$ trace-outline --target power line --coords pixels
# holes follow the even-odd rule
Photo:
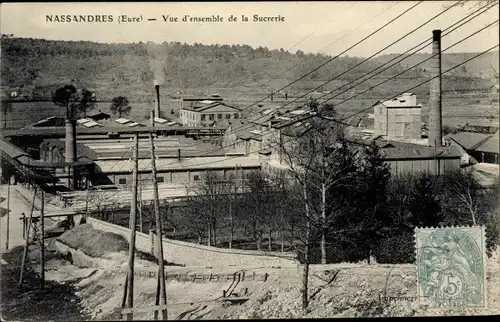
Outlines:
[[[329,80],[327,83],[330,82],[362,64],[379,53],[395,44],[424,26],[431,21],[435,19],[450,10],[453,6],[447,8],[427,21],[398,39],[375,54],[364,60],[353,67]],[[237,133],[247,129],[247,128],[255,126],[254,122],[258,122],[258,120],[267,117],[264,115],[253,121],[254,123],[250,122],[245,125],[240,126],[234,129],[233,128],[233,133]],[[326,84],[326,82],[305,94],[300,97],[303,97],[313,91]],[[288,103],[287,103],[280,108],[282,108],[291,104],[297,100],[297,99]],[[392,59],[386,63],[384,65],[392,61],[397,59],[398,57]],[[379,68],[384,66],[383,65],[376,68],[375,70],[379,69]],[[428,39],[423,42],[426,42],[430,39]],[[373,69],[369,74],[374,71]],[[341,88],[346,85],[344,85],[339,88]],[[401,57],[404,53],[400,55]],[[415,46],[414,48],[420,45]],[[387,68],[383,70],[387,70]],[[321,96],[323,97],[327,95]],[[255,104],[250,105],[250,106],[254,105]]]
[[[359,83],[352,86],[341,92],[336,94],[328,100],[330,100],[339,96],[344,93],[351,89],[355,88],[359,85],[371,79],[375,76],[392,67],[398,63],[404,60],[417,53],[424,48],[427,44],[427,39],[424,46],[419,48],[409,55],[382,70]],[[431,56],[425,60],[418,63],[409,68],[402,72],[397,75],[387,79],[380,84],[387,82],[393,78],[401,75],[407,71],[423,63],[428,60],[435,56]],[[495,22],[482,29],[459,41],[445,49],[442,51],[445,51],[458,44],[462,42],[485,29],[489,27],[496,22]],[[448,35],[452,32],[469,22],[473,19],[477,17],[477,16],[471,18],[467,21],[462,23],[451,30],[445,33],[441,36],[444,37]],[[353,83],[361,78],[366,77],[365,75],[354,80]],[[326,94],[317,98],[320,99],[330,94]],[[420,46],[422,43],[410,49],[411,51],[416,47]],[[407,53],[408,51],[398,56],[400,57]],[[445,29],[444,32],[453,26],[453,25]],[[481,14],[490,9],[490,7],[481,13]],[[370,87],[370,91],[375,87]],[[382,65],[383,66],[390,62],[390,61]],[[337,90],[343,87],[342,85],[341,87],[336,89]],[[363,93],[357,93],[360,95]],[[370,71],[367,75],[371,73]]]
[[[491,4],[487,4],[487,5],[480,8],[480,9],[473,13],[468,15],[457,22],[456,22],[448,27],[447,29],[451,28],[453,26],[458,23],[462,22],[463,20],[467,20],[467,22],[469,22],[473,19],[482,14],[486,11],[494,7],[489,5]],[[238,129],[238,131],[234,131],[233,133],[237,133],[244,130],[244,128],[249,126],[252,127],[256,125],[250,122],[247,124],[239,127],[234,130]],[[393,61],[405,54],[404,52],[403,54],[399,55],[399,56],[392,59],[381,66],[369,72],[367,75],[371,73],[384,65]],[[474,17],[473,17],[468,20],[467,19],[475,14],[487,6],[491,6],[488,8]],[[254,122],[258,122],[258,120],[267,117],[264,115],[253,121]],[[394,65],[391,65],[380,72],[376,74],[376,75],[393,66]],[[290,102],[280,107],[282,108],[294,102]],[[336,90],[345,86],[345,84],[335,89]],[[325,95],[318,97],[321,98],[330,94],[325,94]],[[463,26],[466,23],[462,23],[459,27]],[[421,44],[424,43],[430,39],[430,38],[421,43]],[[410,49],[410,51],[414,48],[420,45],[420,44]],[[324,85],[324,84],[320,86],[316,88],[316,89]],[[360,78],[365,77],[366,77],[366,75],[365,75]],[[369,80],[370,79],[366,79],[365,81]],[[458,28],[458,27],[454,29],[452,30],[454,30]],[[405,58],[405,59],[409,57],[409,56]],[[358,85],[362,83],[362,82],[358,84]],[[302,107],[304,106],[306,105],[302,105]],[[452,7],[448,8],[449,9]],[[391,79],[390,77],[389,80]]]
[[[472,37],[478,33],[490,27],[499,21],[497,20],[493,22],[477,31],[457,42],[443,50],[443,52],[462,42]],[[469,61],[478,57],[487,52],[484,52],[479,55],[474,56],[461,64],[449,69],[441,74],[443,74],[452,70],[459,66],[464,64]],[[342,122],[352,117],[353,116],[372,108],[371,106],[346,118],[341,119],[336,121]],[[426,83],[431,80],[429,79],[422,83],[408,90],[402,92],[392,97],[393,98],[397,97],[407,91],[411,90],[420,86]],[[337,106],[341,104],[364,93],[360,93],[347,99],[337,104]],[[416,66],[425,62],[425,60],[403,71],[402,74],[410,70]],[[224,146],[214,151],[219,151],[232,145],[227,145],[229,146]],[[382,83],[386,82],[400,75],[395,75]],[[430,59],[437,55],[432,55],[426,60]],[[304,121],[300,119],[294,122]],[[373,88],[380,85],[380,83],[373,87]],[[323,102],[324,103],[332,99],[330,99]],[[263,133],[271,131],[267,130]],[[489,51],[492,49],[488,50]]]
[[[388,99],[394,98],[404,93],[410,91],[431,81],[431,80],[441,76],[444,74],[449,72],[487,53],[500,46],[498,44],[478,54],[446,70],[438,75],[418,84],[395,95]],[[373,107],[363,110],[340,120],[343,121],[357,114],[361,113]],[[259,152],[264,149],[266,149],[269,147],[264,147],[266,148],[261,148],[250,152],[249,154]],[[290,142],[295,138],[291,137],[290,139],[281,143],[284,144]],[[215,162],[209,162],[205,164],[212,164]],[[311,115],[305,119],[313,117],[313,115]],[[231,158],[236,158],[240,156],[230,157]],[[205,165],[203,164],[197,164],[200,165]],[[304,120],[299,121],[305,121]],[[272,144],[269,145],[272,146]]]
[[[436,15],[429,19],[427,21],[415,28],[387,46],[373,54],[359,63],[340,74],[337,75],[321,85],[300,96],[293,101],[288,104],[298,101],[297,100],[304,97],[323,86],[329,83],[352,70],[361,65],[390,47],[412,34],[426,25],[433,20],[437,18],[453,8],[453,6],[450,6]],[[427,42],[430,38],[423,41]],[[421,44],[417,45],[418,46]]]
[[[287,49],[283,55],[284,56],[292,49],[294,48],[312,36],[316,32],[312,32],[312,33],[302,39],[291,47]],[[266,64],[260,69],[253,73],[251,74],[256,75],[270,65],[271,62],[269,62]],[[230,87],[240,85],[240,82],[244,79],[242,78],[239,80],[238,80],[229,86]],[[212,85],[218,82],[216,81],[213,83],[209,85]]]
[[[422,3],[424,1],[419,1],[418,3],[407,9],[388,22],[383,25],[350,47],[339,54],[328,60],[324,63],[302,76],[276,91],[275,90],[272,94],[276,93],[292,85],[310,75],[321,68],[339,57],[344,54],[348,51],[357,46],[392,23]],[[263,101],[271,95],[267,95],[267,96],[260,100],[245,108],[244,109],[248,108]]]
[[[489,49],[478,54],[457,65],[453,67],[448,69],[437,76],[431,78],[421,83],[394,96],[393,96],[387,100],[389,100],[397,97],[422,85],[452,70],[463,65],[472,60],[494,49],[500,45],[497,44]],[[353,114],[348,117],[349,118],[358,114],[363,113],[368,110],[374,107],[370,105],[370,107],[357,112]],[[347,99],[337,104],[341,104],[346,102],[350,100],[355,97],[351,97]],[[436,55],[434,55],[430,57],[434,57]],[[499,21],[497,19],[497,21],[495,23]]]
[[[458,67],[459,66],[455,66],[454,68]],[[420,86],[419,84],[418,86]],[[496,46],[495,45],[495,47],[496,47]],[[474,58],[475,58],[475,57],[474,56]],[[450,70],[451,70],[451,69],[450,68]],[[448,71],[449,71],[449,70],[448,69]],[[424,81],[424,83],[425,83],[425,82]]]
[[[336,59],[341,55],[345,53],[363,42],[386,27],[393,22],[423,2],[424,1],[419,1],[418,3],[407,9],[391,20],[383,25],[373,32],[366,36],[361,40],[356,43],[336,56],[328,60],[308,73],[295,80],[284,87],[274,92],[275,93],[280,91],[297,82],[318,70],[330,62]],[[240,110],[243,111],[265,100],[269,95],[248,106]],[[241,130],[249,125],[254,127],[254,124],[248,123],[250,124],[243,125],[236,128],[234,130]],[[450,8],[445,9],[443,13],[449,10]],[[291,104],[291,103],[283,105],[285,106]],[[235,131],[235,133],[239,131]],[[194,146],[198,144],[194,144]]]
[[[391,9],[393,5],[391,4],[388,8],[382,11],[375,16],[370,19],[362,24],[358,25],[358,26],[351,30],[343,36],[339,38],[328,44],[317,52],[317,53],[321,54],[323,50],[337,43],[341,40],[348,36],[355,31],[369,23],[377,18],[381,15],[391,10]],[[283,75],[287,73],[296,67],[300,65],[305,62],[305,60],[296,64],[274,78],[278,78]],[[272,80],[269,80],[263,84],[260,85],[261,87],[265,85],[271,81]],[[350,6],[353,7],[354,3]]]

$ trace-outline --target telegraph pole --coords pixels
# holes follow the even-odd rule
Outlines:
[[[5,249],[7,250],[9,249],[10,229],[10,174],[7,181],[7,212],[6,217],[7,215],[6,226],[6,238]]]
[[[135,251],[136,229],[137,205],[138,183],[138,133],[135,133],[134,138],[134,145],[133,156],[134,160],[133,177],[133,194],[131,202],[129,225],[131,234],[130,238],[129,249],[129,260],[128,264],[127,285],[128,286],[127,293],[127,308],[133,308],[134,280],[134,263]],[[133,320],[133,312],[127,314],[127,320]]]
[[[162,238],[162,228],[160,215],[159,208],[159,198],[157,178],[155,148],[153,136],[154,126],[154,119],[155,115],[154,110],[152,111],[151,124],[153,129],[150,131],[149,136],[151,148],[151,160],[152,172],[154,200],[154,208],[156,223],[157,249],[158,253],[159,271],[158,278],[159,284],[159,296],[157,294],[157,298],[159,297],[159,305],[165,307],[162,310],[162,320],[166,320],[168,319],[166,306],[167,302],[166,289],[165,278],[163,249]]]
[[[40,249],[41,247],[40,260],[41,284],[41,288],[43,291],[44,287],[45,277],[45,265],[44,260],[45,256],[44,237],[44,202],[45,204],[44,195],[44,191],[45,190],[41,189],[41,210],[40,208],[41,213],[40,224],[41,229],[40,236],[41,234],[40,241]]]
[[[139,203],[138,207],[139,213],[139,217],[140,231],[142,234],[143,230],[143,225],[142,208],[142,180],[140,180],[139,183]]]
[[[25,266],[27,259],[27,255],[30,242],[30,230],[32,223],[32,218],[35,206],[35,199],[37,190],[35,186],[34,192],[31,210],[29,216],[26,227],[26,234],[24,250],[22,259],[20,275],[19,282],[19,287],[23,286],[22,285],[23,279],[23,275],[25,270]]]

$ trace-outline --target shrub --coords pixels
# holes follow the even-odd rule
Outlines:
[[[413,232],[404,232],[393,236],[391,236],[381,240],[378,245],[375,246],[374,253],[377,263],[386,264],[390,264],[413,263],[415,260],[415,239]]]

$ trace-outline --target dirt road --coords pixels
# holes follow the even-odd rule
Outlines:
[[[9,224],[9,249],[19,245],[24,245],[24,240],[22,234],[22,222],[19,218],[23,212],[28,215],[32,207],[19,195],[14,186],[10,186],[10,198],[9,207],[11,210]],[[1,218],[0,235],[0,253],[5,252],[7,227],[7,214]],[[1,185],[0,189],[2,197],[7,198],[8,185]],[[7,208],[7,199],[2,204],[2,208]]]

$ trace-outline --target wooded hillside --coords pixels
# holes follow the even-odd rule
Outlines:
[[[271,50],[261,47],[255,48],[245,45],[203,45],[197,43],[190,45],[177,42],[116,44],[107,44],[79,41],[56,41],[26,38],[15,38],[11,36],[3,35],[1,41],[2,64],[1,68],[2,86],[4,90],[20,87],[31,93],[35,83],[35,95],[41,98],[47,97],[58,86],[72,82],[81,87],[86,87],[97,91],[100,99],[109,99],[120,94],[138,100],[149,93],[152,82],[157,79],[170,89],[171,93],[188,88],[204,89],[209,88],[238,88],[254,92],[268,92],[276,90],[307,73],[325,62],[332,57],[318,54],[306,54],[300,50],[294,53],[283,50]],[[289,90],[290,92],[314,88],[360,62],[363,58],[346,56],[337,59],[293,85]],[[453,75],[461,78],[456,86],[471,86],[475,88],[483,86],[491,86],[493,80],[481,81],[470,79],[491,70],[490,63],[498,69],[498,51],[481,57],[470,63]],[[366,73],[391,58],[390,54],[366,62],[341,78],[345,81],[354,79]],[[370,85],[401,72],[416,59],[424,60],[416,56],[389,69],[378,76]],[[396,82],[400,85],[409,79],[426,78],[427,72],[424,64],[423,68],[415,68],[399,77]],[[473,54],[443,54],[443,68],[467,59]],[[338,82],[333,82],[319,90],[330,90],[338,86]],[[376,88],[373,93],[385,95],[385,90],[378,93]]]

